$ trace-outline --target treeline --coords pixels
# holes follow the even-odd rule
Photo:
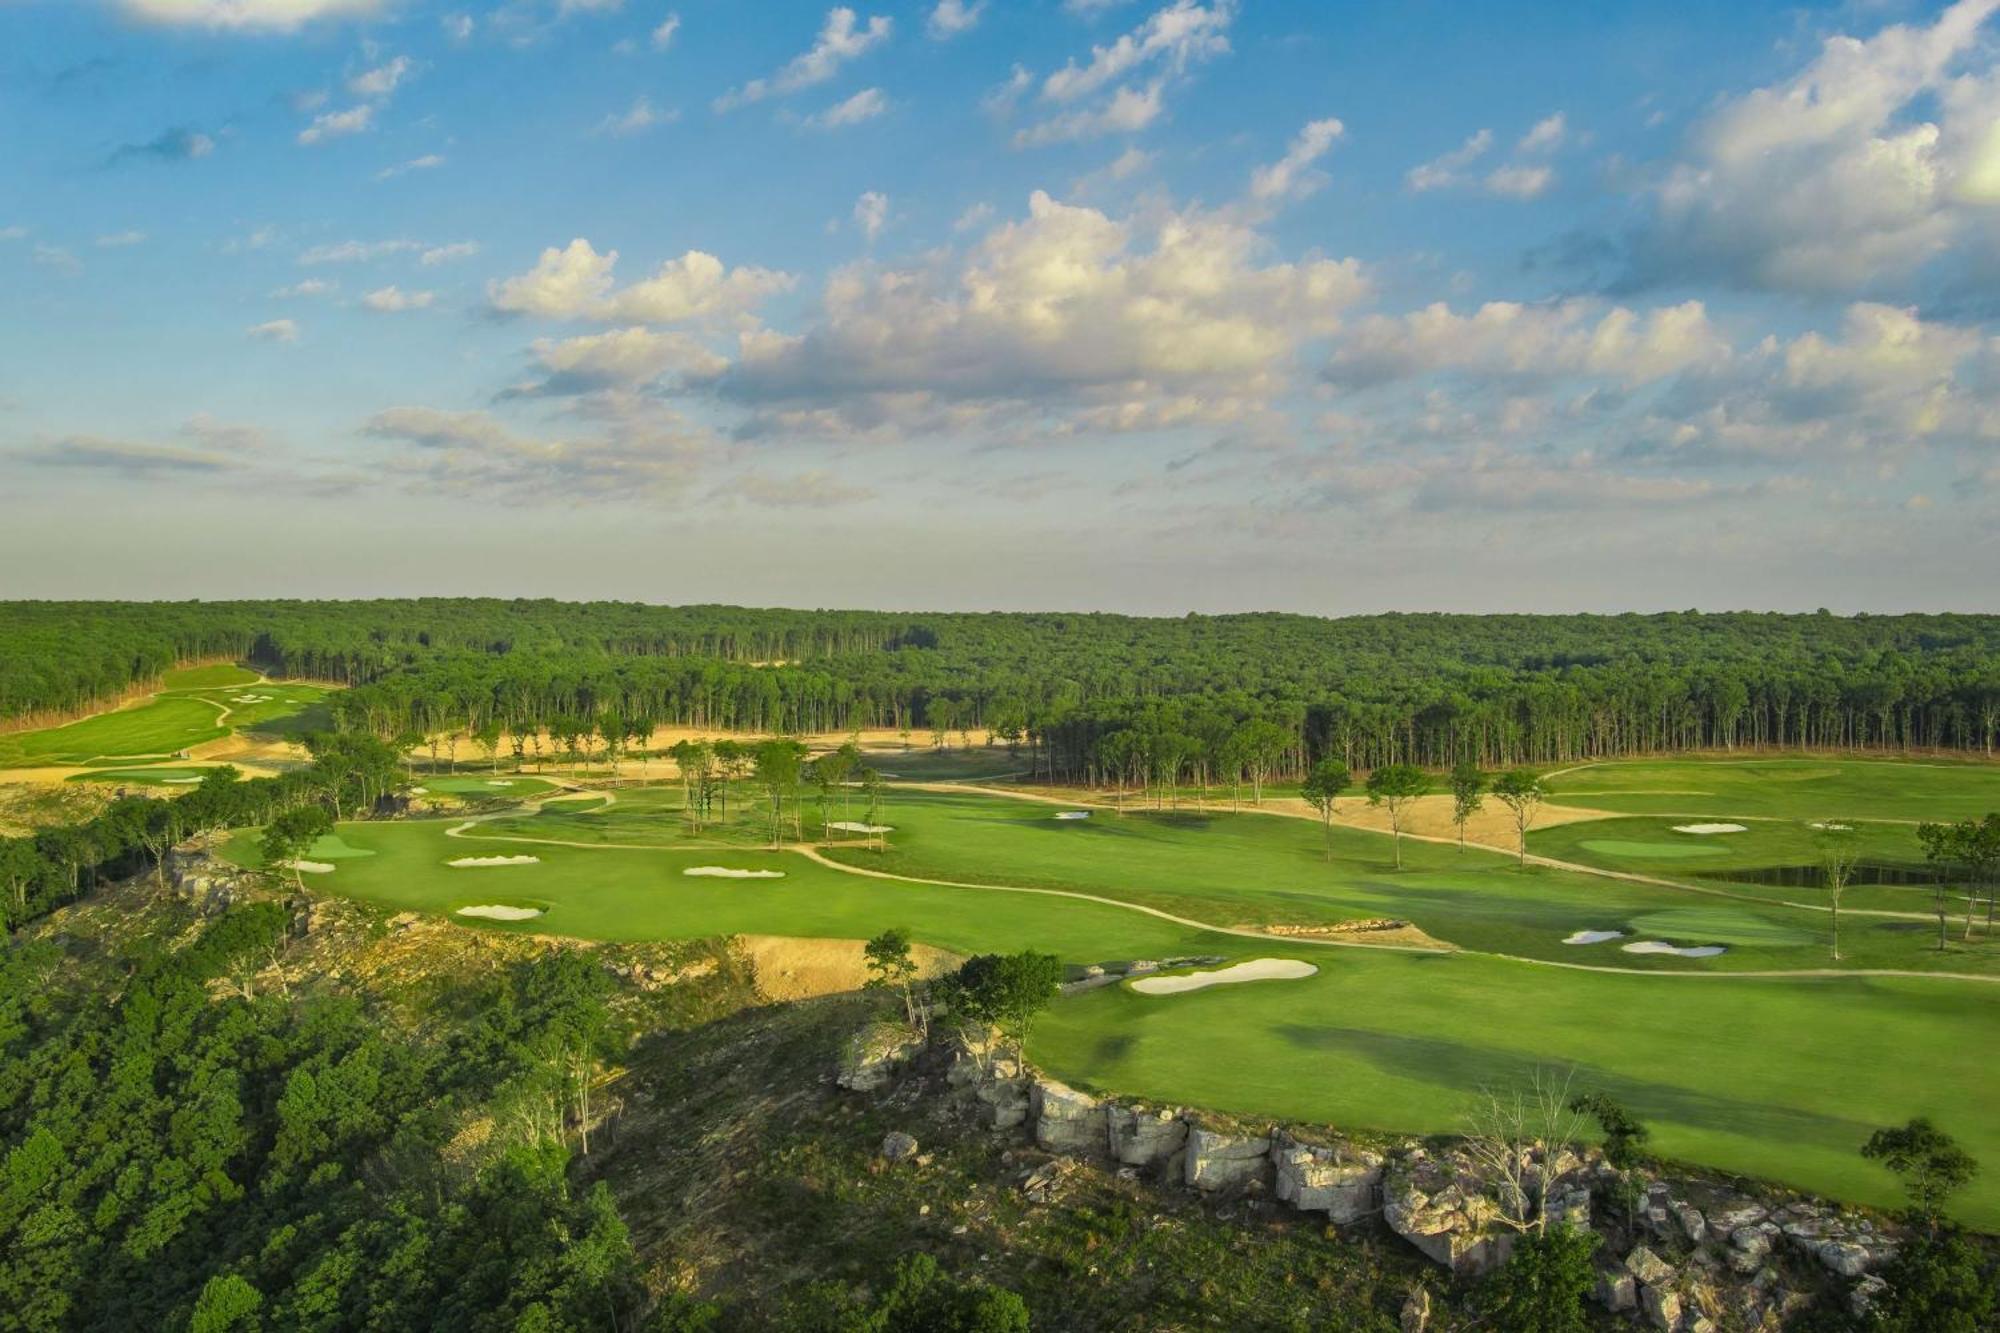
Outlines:
[[[1612,616],[1382,615],[1331,620],[1272,614],[1156,619],[1095,615],[824,612],[446,599],[340,603],[0,604],[0,716],[63,706],[93,689],[119,689],[171,657],[235,653],[277,674],[332,679],[355,686],[335,703],[343,728],[380,736],[546,731],[554,723],[676,724],[718,730],[806,733],[867,727],[1018,735],[1054,776],[1080,776],[1096,761],[1099,739],[1162,707],[1286,727],[1296,756],[1335,755],[1352,766],[1549,763],[1688,749],[1757,746],[1991,751],[2000,736],[2000,616],[1862,616],[1680,613]]]
[[[200,783],[177,797],[121,796],[86,822],[46,827],[22,837],[0,837],[0,929],[13,930],[85,895],[100,882],[164,867],[166,853],[179,842],[214,830],[265,824],[288,810],[318,805],[337,817],[370,812],[398,781],[396,750],[366,735],[317,735],[308,738],[311,765],[276,777],[243,780],[234,768],[211,769]]]

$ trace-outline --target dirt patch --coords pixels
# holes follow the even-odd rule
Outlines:
[[[1453,799],[1446,793],[1415,798],[1404,810],[1403,831],[1417,836],[1456,840],[1458,827],[1452,822]],[[1518,840],[1511,813],[1489,796],[1484,807],[1467,822],[1467,841],[1512,849]],[[1364,797],[1352,796],[1340,799],[1334,820],[1335,825],[1387,833],[1390,829],[1386,807],[1370,806]],[[1539,808],[1532,828],[1538,829],[1591,820],[1622,817],[1610,812],[1569,805],[1560,805],[1551,800]],[[1313,818],[1320,817],[1300,798],[1266,796],[1263,809]]]
[[[754,966],[758,994],[771,1001],[797,1000],[860,990],[868,980],[863,941],[855,940],[740,935],[733,940]],[[957,955],[919,943],[911,945],[919,977],[929,979],[953,971],[963,960]]]
[[[1407,945],[1442,950],[1452,950],[1455,946],[1430,936],[1420,928],[1406,921],[1390,919],[1367,920],[1316,925],[1247,923],[1236,928],[1256,931],[1276,937],[1339,940],[1371,943]]]

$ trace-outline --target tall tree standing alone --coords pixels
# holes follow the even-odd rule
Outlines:
[[[1516,828],[1519,866],[1525,870],[1526,836],[1547,794],[1538,774],[1528,768],[1515,768],[1502,773],[1495,778],[1491,788],[1493,795],[1509,808]]]
[[[1841,956],[1839,942],[1839,908],[1842,894],[1852,878],[1859,859],[1859,838],[1854,828],[1848,824],[1834,821],[1823,821],[1818,826],[1814,839],[1821,866],[1832,918],[1832,959],[1839,962]]]
[[[1449,779],[1453,802],[1453,822],[1457,829],[1459,850],[1463,853],[1466,843],[1466,827],[1471,817],[1483,809],[1483,794],[1486,788],[1486,776],[1475,762],[1463,761],[1454,767]]]
[[[1976,827],[1971,820],[1961,824],[1922,823],[1917,832],[1935,876],[1933,884],[1933,907],[1938,923],[1937,950],[1941,952],[1947,949],[1947,921],[1950,908],[1950,894],[1956,871],[1966,863],[1968,827]]]
[[[905,1006],[906,1020],[913,1029],[919,1027],[919,1012],[915,999],[913,983],[919,968],[913,955],[909,932],[901,928],[890,928],[866,942],[864,952],[869,978],[865,985],[867,989],[892,990],[900,994]]]
[[[331,815],[323,806],[312,804],[289,809],[272,820],[263,834],[262,845],[266,864],[291,869],[295,886],[302,890],[302,859],[320,837],[332,832],[334,826]]]
[[[1420,768],[1409,764],[1388,764],[1372,770],[1365,784],[1369,803],[1385,807],[1391,827],[1395,868],[1401,870],[1400,841],[1404,817],[1411,803],[1426,793],[1430,781]]]
[[[1325,841],[1325,860],[1332,861],[1331,827],[1338,797],[1351,786],[1351,773],[1347,766],[1338,760],[1327,758],[1314,765],[1301,787],[1301,796],[1321,817]]]

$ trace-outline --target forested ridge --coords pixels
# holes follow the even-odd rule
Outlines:
[[[84,707],[154,678],[174,662],[232,655],[279,674],[353,685],[337,704],[341,725],[378,734],[544,728],[560,720],[644,722],[751,731],[833,732],[852,728],[977,729],[1028,741],[1051,776],[1082,776],[1099,766],[1102,737],[1135,727],[1191,734],[1263,720],[1291,736],[1286,765],[1328,752],[1353,765],[1554,762],[1647,752],[1746,746],[1991,750],[2000,734],[2000,617],[1956,614],[1877,616],[1747,613],[1581,616],[1397,614],[1328,619],[1269,613],[1153,619],[1103,614],[861,612],[479,599],[420,599],[389,602],[0,603],[0,718]]]

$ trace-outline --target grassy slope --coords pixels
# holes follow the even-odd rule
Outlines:
[[[57,727],[0,736],[0,768],[79,765],[95,760],[169,755],[226,736],[231,728],[267,735],[291,735],[330,723],[322,703],[328,691],[320,686],[285,684],[210,684],[226,672],[253,681],[255,676],[234,667],[204,667],[169,673],[167,687],[146,702]],[[235,701],[244,695],[267,696],[259,703],[243,704]],[[229,710],[226,722],[217,721],[225,709]]]
[[[1807,758],[1732,761],[1700,759],[1639,761],[1596,764],[1555,775],[1546,781],[1558,800],[1597,809],[1637,814],[1691,815],[1707,819],[1749,816],[1789,819],[1957,820],[2000,809],[2000,766],[1975,761],[1907,763],[1893,761]]]

